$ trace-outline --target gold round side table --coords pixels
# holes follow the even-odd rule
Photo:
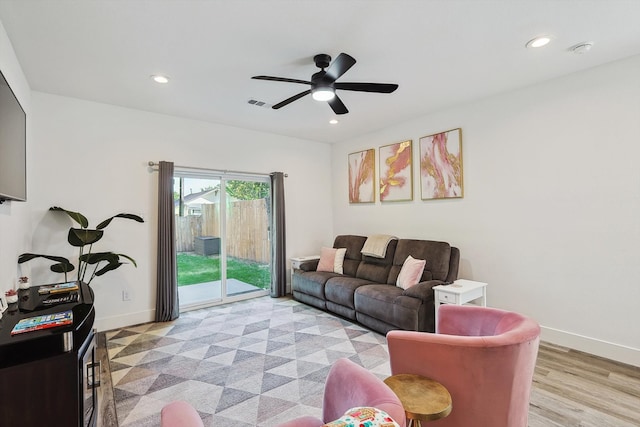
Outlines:
[[[384,381],[396,394],[402,403],[409,421],[408,427],[412,427],[421,426],[421,421],[431,421],[440,419],[449,415],[452,409],[452,402],[450,394],[446,388],[437,381],[415,374],[399,374],[387,377]]]

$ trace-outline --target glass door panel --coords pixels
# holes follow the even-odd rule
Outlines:
[[[176,241],[178,288],[181,307],[185,306],[202,303],[214,300],[221,300],[223,295],[222,288],[223,282],[221,230],[220,215],[221,197],[221,180],[213,178],[201,178],[185,176],[175,176],[174,181],[174,197],[176,208]]]
[[[226,230],[225,235],[227,286],[227,297],[253,293],[265,294],[269,292],[271,284],[271,257],[269,227],[270,181],[265,179],[259,181],[238,178],[225,180],[226,206]]]

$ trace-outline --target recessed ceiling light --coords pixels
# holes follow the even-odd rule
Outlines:
[[[168,83],[169,79],[165,76],[161,75],[152,75],[151,77],[155,82],[159,83],[164,84]]]
[[[334,125],[339,123],[340,122],[336,119],[332,119],[328,122],[333,125]]]
[[[542,35],[544,36],[539,36],[527,42],[526,45],[527,48],[537,48],[542,47],[546,45],[551,41],[551,37],[546,35]]]

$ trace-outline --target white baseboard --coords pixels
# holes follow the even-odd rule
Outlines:
[[[141,312],[129,313],[122,315],[114,316],[103,318],[96,318],[94,325],[98,332],[100,332],[112,330],[139,324],[151,322],[155,320],[155,310],[146,310]]]
[[[625,346],[559,330],[552,328],[541,326],[541,340],[554,344],[588,353],[634,366],[640,367],[640,349]]]

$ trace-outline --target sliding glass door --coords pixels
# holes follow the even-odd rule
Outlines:
[[[174,193],[176,216],[176,239],[178,274],[178,287],[181,309],[186,309],[260,296],[268,294],[271,286],[271,258],[269,228],[270,182],[268,177],[259,177],[202,173],[176,172],[174,179]]]

